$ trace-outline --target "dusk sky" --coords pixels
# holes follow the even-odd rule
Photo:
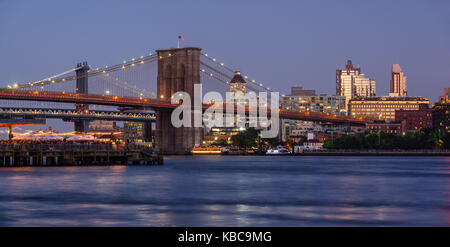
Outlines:
[[[183,46],[197,46],[226,64],[283,93],[289,93],[290,86],[296,84],[316,90],[320,93],[335,94],[335,69],[344,67],[347,59],[360,66],[363,72],[377,82],[377,95],[388,95],[391,64],[399,63],[408,78],[407,84],[409,96],[426,96],[434,103],[445,87],[450,87],[450,1],[239,1],[82,1],[0,1],[0,86],[3,87],[15,81],[23,82],[36,80],[73,68],[77,62],[86,60],[91,64],[102,66],[120,63],[125,59],[148,54],[156,49],[175,47],[178,34],[186,37]]]

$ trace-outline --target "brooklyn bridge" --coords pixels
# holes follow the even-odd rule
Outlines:
[[[163,153],[186,153],[195,146],[202,143],[203,131],[202,127],[183,127],[175,128],[171,122],[172,111],[179,105],[171,103],[171,97],[177,92],[182,91],[194,96],[194,84],[200,84],[208,91],[213,91],[223,92],[227,91],[236,70],[203,52],[200,48],[192,47],[157,50],[153,53],[124,61],[118,64],[96,68],[91,68],[87,62],[78,63],[76,67],[41,80],[22,83],[14,83],[5,88],[0,89],[0,102],[14,104],[11,107],[0,105],[0,127],[24,124],[42,123],[42,119],[49,118],[69,119],[74,121],[74,127],[76,132],[87,132],[89,121],[97,119],[121,121],[155,122],[156,128],[154,132],[156,149]],[[275,109],[279,114],[279,118],[286,119],[322,122],[349,126],[364,125],[372,120],[359,117],[354,117],[332,114],[267,108],[269,117]],[[278,91],[267,87],[262,83],[244,75],[247,90],[257,93],[264,92],[269,93]],[[206,110],[212,105],[208,102],[202,102],[202,109]],[[244,111],[248,114],[249,110],[247,106]]]

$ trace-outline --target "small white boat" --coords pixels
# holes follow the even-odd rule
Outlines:
[[[290,150],[280,146],[276,147],[278,148],[269,148],[266,153],[266,155],[284,155],[291,154]]]

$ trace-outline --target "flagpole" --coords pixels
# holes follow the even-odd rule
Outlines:
[[[179,44],[180,42],[179,38],[178,37],[177,48],[180,48]]]

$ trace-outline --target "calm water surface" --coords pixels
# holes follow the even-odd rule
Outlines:
[[[165,166],[141,167],[126,167],[122,166],[104,167],[24,168],[0,168],[0,226],[354,226],[389,226],[393,225],[450,226],[450,157],[298,157],[231,156],[213,157],[179,156],[166,158]]]

